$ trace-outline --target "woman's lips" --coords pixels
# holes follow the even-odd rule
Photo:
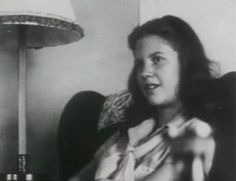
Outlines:
[[[147,91],[151,91],[159,87],[161,85],[159,84],[145,84],[145,90]]]

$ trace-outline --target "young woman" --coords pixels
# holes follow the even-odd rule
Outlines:
[[[128,40],[129,46],[133,53],[134,59],[134,66],[129,79],[129,90],[121,93],[110,96],[105,103],[100,119],[100,126],[104,128],[104,124],[113,124],[120,123],[120,129],[100,147],[91,163],[71,180],[120,181],[167,181],[188,180],[203,181],[207,176],[211,168],[215,147],[215,143],[211,135],[212,131],[211,127],[207,122],[212,121],[208,113],[208,106],[202,95],[206,84],[213,79],[210,68],[211,62],[206,56],[200,41],[191,27],[185,22],[179,18],[172,16],[166,16],[161,18],[150,21],[141,26],[136,27],[129,36]]]

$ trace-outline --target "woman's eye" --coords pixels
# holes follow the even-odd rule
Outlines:
[[[160,63],[162,61],[162,57],[156,56],[152,58],[153,63],[156,64]]]

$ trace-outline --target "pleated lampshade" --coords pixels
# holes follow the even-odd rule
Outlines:
[[[4,33],[13,33],[17,30],[17,26],[21,25],[26,27],[25,38],[26,43],[26,47],[35,48],[49,46],[56,46],[69,43],[74,42],[80,39],[83,35],[83,29],[77,24],[70,0],[0,0],[0,34],[4,36]]]

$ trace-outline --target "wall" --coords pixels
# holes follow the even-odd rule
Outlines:
[[[5,45],[0,47],[0,173],[4,172],[13,168],[15,168],[17,155],[17,108],[17,67],[18,65],[16,57],[17,55],[15,37],[16,34],[8,35],[5,38],[0,32],[0,37],[1,45]]]
[[[125,88],[127,79],[132,63],[132,56],[128,49],[126,40],[129,33],[137,24],[137,0],[73,0],[72,2],[78,22],[83,28],[85,32],[85,37],[78,42],[68,45],[51,48],[45,48],[38,50],[31,50],[28,52],[27,65],[27,103],[28,149],[30,156],[30,166],[33,172],[40,173],[46,173],[57,174],[57,159],[56,138],[58,122],[61,113],[65,105],[72,96],[79,91],[86,90],[95,90],[105,95]],[[12,42],[7,45],[2,43],[0,50],[0,136],[0,172],[13,172],[16,168],[17,141],[17,55],[15,37],[9,37],[6,42]]]

